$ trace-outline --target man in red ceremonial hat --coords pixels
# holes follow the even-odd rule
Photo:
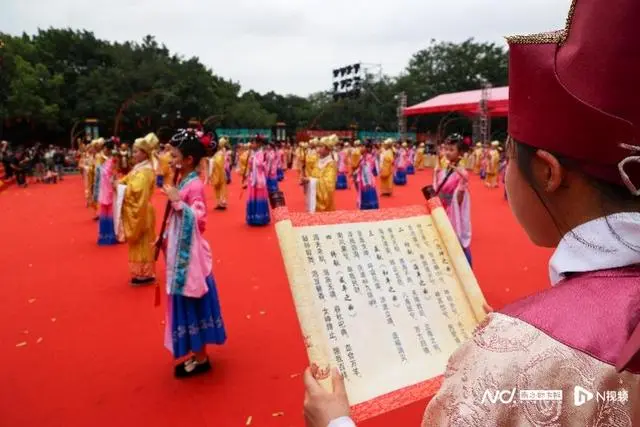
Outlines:
[[[509,162],[506,173],[506,185],[512,211],[535,245],[556,248],[549,264],[551,288],[488,315],[467,342],[462,344],[449,360],[442,387],[427,408],[422,426],[640,426],[640,327],[640,104],[635,97],[640,91],[640,0],[573,0],[565,30],[555,32],[509,38],[510,51]],[[334,394],[325,392],[309,371],[305,373],[306,396],[305,411],[308,427],[347,427],[355,425],[348,417],[349,382],[334,377]],[[506,391],[514,396],[509,403],[490,398]]]

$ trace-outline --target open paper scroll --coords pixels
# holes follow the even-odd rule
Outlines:
[[[347,211],[318,214],[291,213],[283,206],[274,209],[275,225],[292,293],[310,361],[316,377],[326,388],[330,389],[330,367],[338,366],[345,378],[353,417],[357,422],[434,395],[440,386],[448,358],[471,333],[485,315],[483,308],[484,299],[439,199],[431,199],[428,205],[369,211]]]

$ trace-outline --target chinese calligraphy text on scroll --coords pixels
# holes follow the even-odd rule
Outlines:
[[[409,218],[368,223],[302,227],[298,229],[298,236],[316,303],[319,310],[333,361],[346,378],[350,398],[353,404],[429,379],[443,373],[448,357],[471,332],[475,326],[473,315],[452,267],[445,248],[428,215]]]

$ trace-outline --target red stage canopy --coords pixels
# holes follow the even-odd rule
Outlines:
[[[477,114],[481,97],[481,90],[444,94],[435,97],[426,101],[404,109],[404,116],[409,116],[422,115],[447,112],[458,112],[464,114]],[[508,87],[491,88],[488,105],[489,109],[490,116],[508,116]]]

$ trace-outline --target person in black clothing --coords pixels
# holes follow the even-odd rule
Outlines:
[[[16,153],[11,159],[11,163],[10,165],[16,176],[16,181],[18,186],[25,187],[27,186],[26,175],[29,160],[26,156],[25,151],[21,148],[19,148]]]
[[[63,180],[65,162],[65,158],[62,148],[58,147],[55,152],[53,156],[54,170],[59,180]]]

